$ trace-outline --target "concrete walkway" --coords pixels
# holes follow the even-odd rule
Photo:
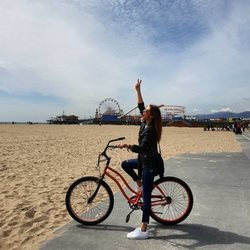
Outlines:
[[[242,147],[243,152],[235,153],[185,154],[170,159],[165,162],[166,166],[166,174],[179,177],[188,183],[193,192],[194,198],[194,206],[192,211],[188,218],[180,224],[175,226],[164,226],[157,223],[152,220],[150,226],[150,238],[142,241],[134,241],[126,239],[126,234],[139,225],[141,218],[141,211],[137,211],[132,214],[129,223],[125,223],[125,218],[130,209],[120,193],[115,194],[115,202],[113,211],[107,220],[100,224],[95,226],[83,226],[73,221],[59,230],[54,238],[41,246],[41,250],[50,250],[63,249],[67,250],[86,249],[102,250],[141,249],[224,249],[229,250],[250,249],[250,134],[248,132],[236,136]]]

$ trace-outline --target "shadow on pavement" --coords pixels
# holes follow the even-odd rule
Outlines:
[[[250,244],[250,237],[245,236],[230,232],[226,231],[222,231],[219,229],[214,227],[198,224],[184,224],[173,226],[166,226],[155,224],[150,227],[154,232],[153,239],[158,240],[174,241],[174,244],[180,246],[187,248],[194,249],[192,248],[202,247],[210,245],[226,245],[238,243],[246,244]],[[180,240],[188,240],[193,243],[189,245],[184,245],[180,243]],[[165,231],[168,228],[170,232]],[[163,229],[166,235],[163,235]]]
[[[91,226],[79,225],[75,226],[79,229],[81,229],[92,230],[96,232],[97,231],[113,231],[117,232],[118,231],[125,232],[129,232],[135,228],[125,226],[115,225],[109,225],[102,224],[98,225]]]
[[[214,227],[198,224],[183,224],[172,226],[166,226],[158,224],[153,222],[150,226],[150,233],[151,237],[149,239],[159,240],[163,240],[174,243],[174,245],[191,249],[199,247],[204,247],[210,245],[226,245],[238,243],[245,244],[250,244],[250,237],[245,236],[230,232],[226,231],[222,231],[219,229]],[[101,224],[101,225],[90,226],[78,225],[75,227],[78,229],[98,231],[118,231],[128,233],[135,228],[125,226],[115,225],[105,225]],[[181,244],[181,241],[192,244]]]

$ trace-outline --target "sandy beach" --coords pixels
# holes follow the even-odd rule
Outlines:
[[[106,144],[108,140],[123,136],[127,137],[124,142],[132,144],[137,142],[138,126],[92,125],[77,126],[69,125],[0,125],[0,174],[1,178],[0,209],[0,249],[39,249],[41,242],[53,236],[53,232],[71,220],[65,208],[65,194],[68,187],[74,180],[84,175],[97,175],[96,164],[98,154]],[[218,152],[239,152],[241,149],[232,132],[220,131],[205,131],[201,128],[186,128],[164,127],[161,145],[162,154],[164,159],[183,153]],[[120,162],[126,159],[136,157],[133,153],[118,149],[111,152],[112,164],[116,169],[120,169]]]

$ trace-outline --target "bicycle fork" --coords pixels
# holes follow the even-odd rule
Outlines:
[[[97,187],[95,191],[88,199],[87,204],[93,203],[92,202],[96,196],[99,190],[101,185],[101,181],[103,180],[103,176],[98,180],[98,184]]]

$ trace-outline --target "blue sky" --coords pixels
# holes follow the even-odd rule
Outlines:
[[[125,112],[135,106],[134,84],[137,78],[142,79],[142,89],[145,103],[180,105],[185,106],[187,114],[209,113],[219,111],[231,111],[238,112],[250,109],[250,1],[218,0],[126,0],[20,0],[0,0],[0,121],[43,121],[62,113],[79,115],[82,119],[93,116],[101,101],[106,98],[115,98]]]

